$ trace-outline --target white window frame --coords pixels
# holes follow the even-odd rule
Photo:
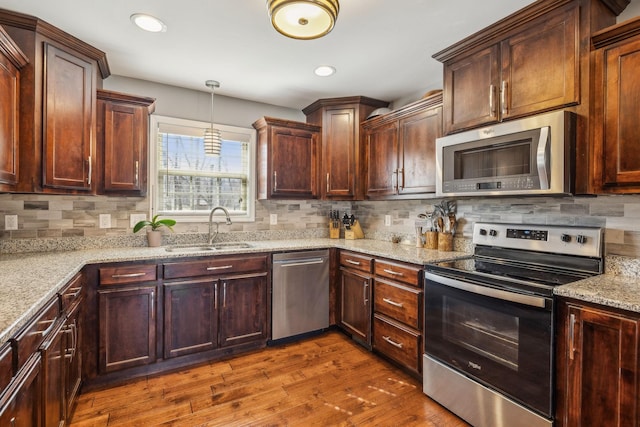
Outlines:
[[[172,212],[164,212],[158,209],[156,202],[158,198],[158,139],[159,127],[161,123],[165,124],[202,129],[203,135],[205,129],[211,126],[210,122],[205,122],[158,115],[151,115],[150,120],[149,158],[150,172],[150,190],[149,194],[150,218],[157,214],[170,217],[181,223],[208,222],[210,211],[204,211],[200,214]],[[255,222],[256,196],[256,129],[214,124],[216,128],[220,130],[224,139],[225,134],[237,134],[244,135],[248,141],[248,163],[249,167],[247,179],[247,210],[245,214],[231,213],[232,222]],[[222,216],[222,211],[217,211],[214,215],[215,217]]]

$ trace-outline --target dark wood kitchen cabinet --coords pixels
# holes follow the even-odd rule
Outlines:
[[[64,424],[66,411],[64,388],[65,384],[66,344],[65,330],[63,321],[57,321],[52,331],[42,345],[40,349],[42,360],[42,371],[41,373],[43,385],[42,391],[43,417],[44,418],[43,425],[47,427],[57,427]]]
[[[99,269],[100,282],[98,292],[98,332],[99,338],[98,373],[107,373],[137,366],[152,364],[156,361],[156,315],[158,300],[157,266],[152,264],[135,264],[126,266],[103,267]]]
[[[26,56],[4,30],[0,25],[0,158],[0,191],[13,191],[18,181],[19,165],[19,141],[20,71],[28,62]]]
[[[593,130],[593,153],[590,158],[590,166],[592,171],[593,187],[600,193],[640,193],[640,130],[638,126],[637,113],[640,109],[640,77],[638,73],[640,66],[640,17],[630,20],[593,35],[593,42],[596,49],[594,56],[595,60],[595,73],[594,116],[591,122]]]
[[[102,80],[110,75],[105,53],[85,43],[38,18],[6,10],[0,10],[0,23],[30,61],[21,71],[20,82],[20,133],[19,176],[15,191],[20,192],[68,193],[91,194],[95,192],[95,165],[96,89],[102,85]]]
[[[559,426],[565,427],[584,426],[640,426],[640,418],[637,395],[640,378],[639,356],[640,316],[634,313],[629,313],[575,301],[562,299],[560,303],[559,316],[558,363],[557,384],[558,390],[556,419]]]
[[[22,369],[18,372],[10,385],[5,392],[0,397],[0,425],[4,426],[19,427],[40,427],[42,424],[42,409],[41,400],[42,392],[41,375],[42,363],[39,353],[37,355],[29,359]]]
[[[82,383],[82,362],[84,349],[82,337],[83,335],[83,320],[82,311],[84,300],[84,274],[78,273],[59,293],[61,302],[62,312],[64,319],[64,327],[65,339],[63,393],[65,405],[65,418],[69,420],[73,412],[73,408]]]
[[[340,326],[358,342],[371,350],[372,278],[373,258],[347,251],[341,251],[339,256],[340,262],[340,272],[339,276],[340,284]]]
[[[580,101],[579,78],[579,9],[574,1],[565,6],[549,12],[535,6],[524,9],[519,13],[500,21],[498,25],[506,21],[511,23],[501,39],[493,26],[487,31],[492,37],[492,43],[471,49],[462,55],[452,55],[451,48],[433,55],[444,64],[444,126],[446,134],[452,132],[574,104]],[[460,44],[470,44],[467,39]],[[453,50],[461,49],[457,45]]]
[[[138,196],[145,196],[147,192],[148,151],[148,138],[149,116],[155,109],[155,99],[99,89],[97,93],[97,175],[99,180],[98,189],[98,194]]]
[[[363,149],[364,139],[359,126],[375,109],[388,106],[388,102],[365,97],[350,97],[321,99],[302,109],[309,122],[322,127],[322,136],[319,181],[320,187],[320,197],[325,200],[364,200],[363,192],[364,182],[363,178],[365,161]]]
[[[300,198],[311,199],[318,198],[317,170],[320,131],[319,127],[303,123],[265,117],[253,123],[253,127],[258,131],[257,167],[257,187],[258,199],[279,199]]]
[[[266,255],[239,257],[214,257],[196,261],[167,263],[163,264],[165,282],[164,287],[165,302],[164,329],[165,357],[167,358],[254,342],[265,342],[269,332],[267,319],[268,261]]]
[[[373,293],[374,297],[373,310],[373,349],[382,354],[392,359],[417,376],[422,372],[422,365],[423,341],[422,337],[423,321],[423,293],[422,270],[421,266],[376,258],[374,266],[374,278]]]
[[[364,122],[362,126],[365,140],[366,166],[366,181],[365,196],[369,199],[380,199],[409,198],[435,192],[436,171],[435,156],[436,152],[435,140],[442,135],[442,94],[440,93],[412,103],[400,109]]]

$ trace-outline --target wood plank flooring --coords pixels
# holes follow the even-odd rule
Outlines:
[[[107,426],[366,426],[413,426],[460,427],[468,425],[423,394],[421,382],[399,370],[389,363],[373,355],[338,332],[331,332],[296,343],[269,348],[223,361],[218,361],[173,373],[141,379],[122,386],[80,394],[70,427]]]

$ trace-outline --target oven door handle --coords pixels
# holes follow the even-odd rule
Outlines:
[[[502,290],[466,282],[465,282],[424,271],[424,275],[425,279],[447,286],[476,294],[490,297],[502,300],[526,305],[541,308],[546,308],[546,298],[530,295],[521,294]]]

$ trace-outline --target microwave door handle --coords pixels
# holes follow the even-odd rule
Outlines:
[[[548,167],[549,165],[547,161],[549,154],[549,127],[547,126],[541,128],[537,147],[537,159],[536,157],[538,174],[540,181],[540,190],[546,190],[550,188],[550,179]]]

